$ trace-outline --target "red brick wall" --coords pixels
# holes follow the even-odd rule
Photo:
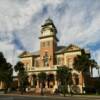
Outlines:
[[[40,54],[41,62],[41,66],[44,66],[43,61],[42,59],[45,54],[45,52],[48,52],[48,56],[50,57],[49,62],[49,66],[53,66],[55,63],[55,58],[54,54],[56,46],[54,42],[54,38],[53,40],[49,40],[50,44],[51,45],[43,47],[43,42],[40,43]]]

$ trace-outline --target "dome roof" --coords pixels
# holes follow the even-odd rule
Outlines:
[[[41,26],[46,26],[51,24],[52,25],[54,26],[52,19],[49,17],[49,18],[45,20],[45,23]]]
[[[43,25],[41,25],[42,29],[41,27],[41,34],[42,32],[43,31],[45,31],[43,30],[48,29],[54,32],[55,33],[57,33],[57,30],[54,24],[52,19],[49,17],[50,18],[46,19]]]

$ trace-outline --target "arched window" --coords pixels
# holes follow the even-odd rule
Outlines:
[[[49,74],[47,77],[48,84],[48,88],[53,88],[54,84],[54,75],[53,74]]]
[[[74,83],[75,85],[79,85],[79,77],[75,72],[73,75]]]

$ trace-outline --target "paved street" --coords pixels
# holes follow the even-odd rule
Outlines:
[[[100,100],[100,97],[96,96],[68,96],[64,97],[58,96],[24,96],[18,95],[20,96],[16,95],[17,96],[13,95],[15,96],[9,95],[11,96],[5,95],[0,95],[0,100]]]

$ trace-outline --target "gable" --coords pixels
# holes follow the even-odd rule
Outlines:
[[[64,52],[75,51],[80,51],[82,49],[79,47],[75,45],[71,44],[65,48]]]
[[[32,53],[25,51],[19,55],[20,59],[21,57],[32,56]]]

